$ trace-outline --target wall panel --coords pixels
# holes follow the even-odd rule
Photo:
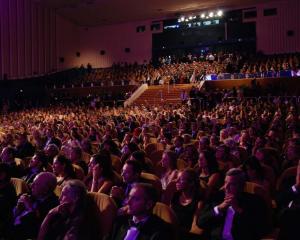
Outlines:
[[[9,79],[28,77],[48,73],[57,69],[56,54],[56,15],[54,11],[41,6],[36,2],[29,0],[0,0],[0,48],[1,53],[0,62],[0,79],[3,79],[3,75],[6,73]]]
[[[299,13],[300,11],[300,0],[286,0],[284,1],[278,1],[265,4],[257,5],[258,12],[257,17],[256,25],[257,37],[257,50],[262,51],[267,54],[280,53],[291,52],[295,52],[300,51],[300,17]],[[277,8],[277,16],[264,16],[263,13],[264,9],[268,9],[269,8]],[[287,32],[291,30],[294,31],[294,36],[288,36]]]

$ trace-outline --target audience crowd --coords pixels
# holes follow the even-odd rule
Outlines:
[[[207,54],[200,54],[199,56],[188,54],[182,57],[171,56],[159,57],[158,61],[160,65],[156,66],[150,63],[146,63],[142,65],[122,63],[115,64],[110,68],[97,68],[93,69],[91,65],[85,68],[83,65],[79,68],[69,73],[65,71],[62,81],[57,82],[57,87],[88,86],[92,86],[137,85],[142,83],[155,84],[178,83],[186,83],[199,81],[204,79],[209,80],[221,79],[265,77],[283,77],[300,76],[300,57],[298,53],[290,54],[270,55],[243,53],[233,52],[235,53],[226,53],[222,52],[212,53],[208,52]]]
[[[105,108],[81,104],[68,104],[13,112],[0,116],[0,239],[177,239],[249,239],[253,240],[275,235],[280,239],[298,239],[300,223],[300,151],[299,102],[293,98],[247,99],[242,94],[230,100],[226,91],[216,91],[205,92],[206,104],[204,108],[194,108],[190,104],[131,107],[127,108]],[[109,198],[117,216],[111,214],[113,225],[107,228],[107,224],[100,224],[91,210],[93,197]],[[173,65],[165,65],[160,68],[174,76]],[[191,65],[211,64],[203,61]],[[186,66],[184,62],[174,67]]]

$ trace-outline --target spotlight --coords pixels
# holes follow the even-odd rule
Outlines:
[[[192,20],[194,18],[191,16],[189,16],[189,20]]]
[[[181,19],[178,19],[179,24],[181,21]]]
[[[183,17],[181,17],[181,21],[184,21],[186,19]]]
[[[205,14],[203,13],[199,16],[203,19],[205,18]]]
[[[214,15],[214,13],[212,12],[211,13],[210,11],[209,16],[211,19]]]
[[[223,11],[219,10],[217,13],[217,16],[221,17],[222,15],[223,17]]]

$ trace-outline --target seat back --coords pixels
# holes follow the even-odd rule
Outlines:
[[[160,150],[152,152],[150,156],[149,157],[154,166],[159,162],[161,161],[164,150]]]
[[[24,193],[28,193],[29,191],[29,189],[26,183],[23,179],[15,178],[11,178],[10,181],[13,185],[15,189],[17,196],[18,196]]]
[[[162,192],[162,188],[160,180],[156,175],[150,173],[142,172],[141,175],[142,182],[149,183],[153,185],[153,186],[156,190],[160,198]]]
[[[121,158],[115,155],[111,154],[110,156],[111,156],[112,165],[115,170],[119,173],[120,173],[122,168],[122,164],[120,159]]]
[[[153,210],[153,214],[156,215],[163,220],[168,223],[172,225],[177,226],[178,224],[177,216],[176,215],[172,209],[167,205],[161,202],[157,202],[154,207]]]
[[[113,223],[117,215],[117,207],[115,203],[112,198],[105,194],[99,193],[95,193],[89,192],[88,195],[88,217],[89,215],[92,217],[96,220],[100,230],[100,234],[99,239],[102,239],[110,233],[112,229]]]
[[[85,175],[83,170],[79,165],[73,164],[72,163],[75,173],[77,179],[82,180],[85,178]]]

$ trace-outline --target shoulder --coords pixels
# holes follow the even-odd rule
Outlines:
[[[147,221],[147,223],[145,225],[151,226],[153,229],[153,231],[167,231],[169,229],[170,225],[171,224],[169,224],[157,216],[152,214]]]

